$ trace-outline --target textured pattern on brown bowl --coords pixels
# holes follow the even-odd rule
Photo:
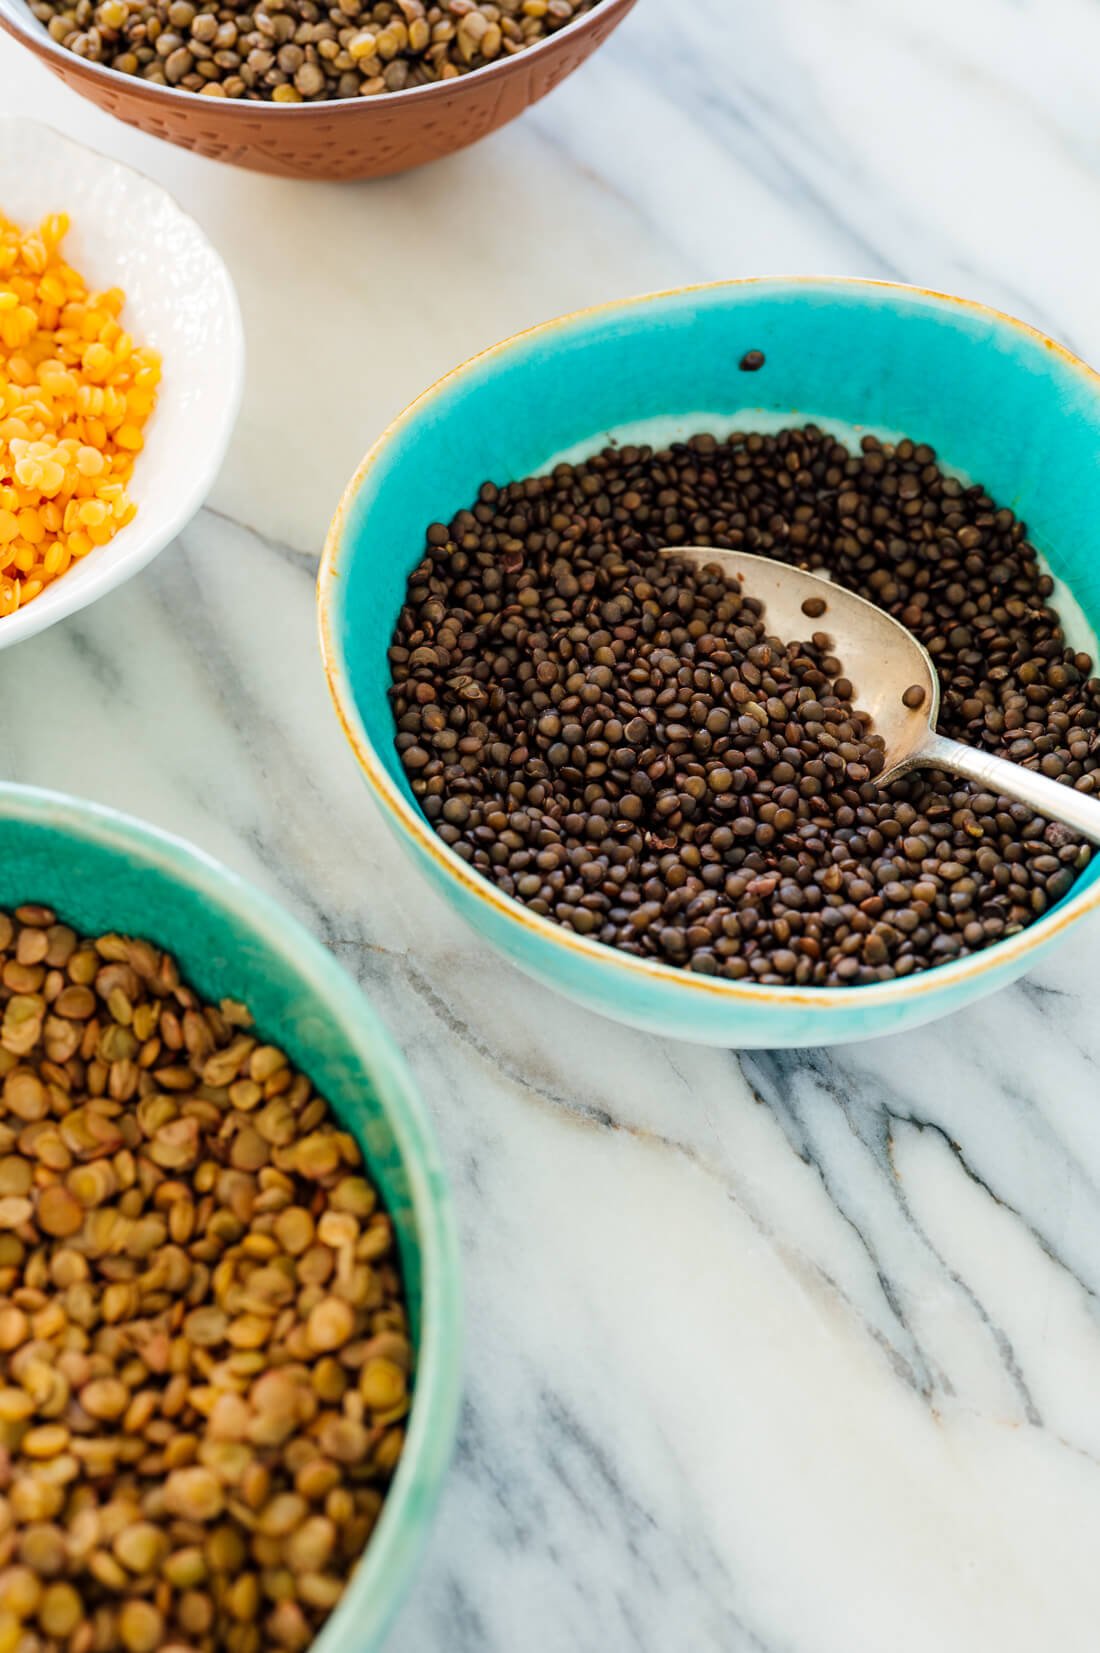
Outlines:
[[[636,0],[603,0],[597,8],[528,50],[457,79],[368,99],[287,106],[209,98],[147,83],[78,57],[52,41],[21,0],[0,0],[0,25],[31,50],[80,95],[139,129],[208,157],[266,173],[303,178],[337,179],[381,176],[424,164],[471,144],[510,121],[556,86],[602,44],[632,7]]]

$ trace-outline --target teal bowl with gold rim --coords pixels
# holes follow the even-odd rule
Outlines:
[[[145,937],[176,955],[184,979],[208,1000],[232,997],[248,1004],[259,1032],[282,1047],[355,1136],[396,1228],[416,1351],[415,1384],[405,1448],[377,1525],[339,1603],[312,1644],[312,1653],[369,1653],[380,1646],[418,1558],[451,1456],[461,1389],[461,1300],[457,1237],[450,1195],[433,1133],[404,1059],[358,988],[325,949],[275,902],[198,850],[133,818],[59,794],[0,782],[0,909],[34,901],[55,908],[61,919],[85,934],[116,931]]]
[[[659,1034],[735,1048],[826,1045],[899,1031],[949,1013],[1021,975],[1100,902],[1100,860],[1094,861],[1063,900],[1030,927],[973,955],[897,980],[849,988],[786,988],[697,975],[619,952],[537,915],[481,878],[437,837],[415,803],[395,750],[386,653],[409,573],[422,556],[426,526],[470,504],[483,480],[513,481],[618,440],[663,445],[701,430],[770,429],[811,420],[852,439],[866,432],[929,443],[952,473],[974,480],[1017,513],[1060,587],[1058,600],[1075,646],[1093,652],[1100,625],[1100,378],[1082,362],[1026,324],[975,303],[896,284],[829,278],[764,278],[681,290],[610,304],[534,328],[480,354],[438,382],[400,415],[371,449],[348,486],[326,541],[318,590],[322,652],[337,712],[382,816],[441,895],[497,948],[533,978],[607,1015]],[[738,371],[750,350],[765,355],[759,372]]]

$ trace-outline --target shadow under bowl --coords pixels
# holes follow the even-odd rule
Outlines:
[[[536,915],[483,879],[435,835],[416,803],[394,749],[387,650],[409,573],[423,555],[426,526],[470,505],[484,479],[504,484],[617,441],[665,444],[694,434],[818,422],[852,443],[867,431],[929,443],[950,470],[982,483],[997,502],[1018,512],[1034,541],[1086,631],[1100,631],[1100,376],[1027,325],[978,304],[909,287],[869,281],[795,277],[725,283],[628,300],[562,318],[501,343],[449,374],[402,413],[369,452],[347,489],[327,540],[318,586],[322,650],[337,712],[384,818],[441,895],[490,942],[533,977],[602,1013],[657,1034],[737,1048],[823,1045],[896,1032],[949,1013],[1019,976],[1100,902],[1099,857],[1060,903],[1027,929],[976,954],[900,980],[850,988],[784,988],[702,976],[632,957]],[[765,353],[759,372],[738,371],[749,350]]]
[[[54,41],[22,0],[0,0],[0,26],[35,54],[76,93],[136,128],[207,157],[265,173],[304,179],[345,179],[378,177],[411,169],[469,146],[516,118],[579,67],[609,36],[635,4],[635,0],[602,0],[598,7],[521,52],[454,79],[373,97],[291,105],[204,96],[169,86],[159,86],[80,57]]]
[[[46,903],[76,930],[94,935],[112,930],[145,937],[176,955],[184,979],[209,1001],[229,996],[247,1002],[260,1033],[277,1043],[306,1074],[356,1138],[396,1228],[417,1356],[414,1394],[405,1449],[374,1532],[339,1604],[312,1645],[312,1653],[368,1653],[379,1646],[413,1572],[450,1458],[461,1386],[461,1311],[458,1248],[450,1197],[433,1134],[402,1056],[357,987],[327,952],[277,904],[196,849],[137,820],[67,796],[0,783],[0,907],[10,909],[24,901]]]

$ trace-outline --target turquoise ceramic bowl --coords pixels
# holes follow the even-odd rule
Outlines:
[[[91,933],[114,929],[147,937],[176,955],[186,979],[207,998],[236,997],[248,1002],[259,1029],[282,1046],[328,1099],[357,1140],[396,1225],[417,1349],[416,1385],[406,1447],[377,1527],[340,1604],[313,1645],[313,1653],[368,1653],[379,1646],[418,1556],[451,1455],[460,1389],[461,1317],[457,1240],[450,1199],[434,1138],[404,1061],[354,983],[310,935],[267,897],[197,850],[134,819],[58,794],[0,784],[0,906],[10,908],[27,899],[49,904],[77,929]]]
[[[693,975],[624,955],[537,916],[481,879],[433,833],[415,805],[393,747],[386,651],[408,572],[421,557],[426,526],[469,504],[486,477],[501,483],[545,469],[551,460],[596,449],[609,438],[662,443],[702,429],[769,428],[812,419],[850,437],[866,430],[929,442],[949,467],[986,485],[996,499],[1020,513],[1051,569],[1069,588],[1088,630],[1100,630],[1100,377],[1025,324],[976,304],[903,286],[832,278],[776,278],[713,285],[612,304],[541,326],[491,349],[448,375],[403,413],[369,453],[349,485],[327,541],[319,584],[322,648],[338,713],[383,815],[444,898],[524,971],[593,1009],[656,1033],[733,1047],[828,1044],[898,1031],[950,1012],[1020,975],[1100,901],[1099,860],[1064,901],[1029,929],[976,955],[900,981],[846,989],[786,989]],[[737,371],[749,349],[764,350],[767,364],[755,374]]]

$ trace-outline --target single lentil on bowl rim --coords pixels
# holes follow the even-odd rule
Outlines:
[[[155,350],[136,344],[120,321],[126,295],[118,288],[96,293],[64,259],[61,247],[70,219],[56,213],[28,232],[0,217],[0,618],[25,605],[97,546],[106,545],[137,510],[127,491],[136,456],[144,446],[144,426],[155,405],[161,362]]]
[[[1069,647],[1026,527],[982,490],[945,475],[927,444],[864,437],[857,452],[811,424],[775,433],[701,434],[667,448],[619,446],[502,487],[487,481],[470,507],[428,529],[426,553],[411,574],[390,650],[396,747],[416,799],[439,837],[502,891],[569,929],[631,954],[704,973],[769,984],[859,985],[903,976],[978,951],[1032,923],[1070,890],[1092,852],[1070,829],[962,780],[929,769],[878,789],[874,736],[861,721],[826,632],[801,649],[769,637],[756,604],[716,571],[700,572],[658,554],[679,544],[746,550],[822,570],[894,614],[930,650],[943,687],[939,728],[1092,794],[1100,790],[1100,687],[1089,656]]]
[[[245,1653],[306,1648],[335,1604],[374,1526],[403,1446],[412,1354],[392,1224],[364,1170],[357,1144],[278,1047],[260,1041],[240,1003],[205,1004],[181,979],[174,959],[146,941],[118,936],[81,937],[41,905],[0,912],[0,1653]]]
[[[354,0],[90,0],[29,0],[31,10],[55,42],[84,58],[151,82],[209,96],[294,103],[376,96],[456,78],[517,54],[593,9],[601,0]]]

